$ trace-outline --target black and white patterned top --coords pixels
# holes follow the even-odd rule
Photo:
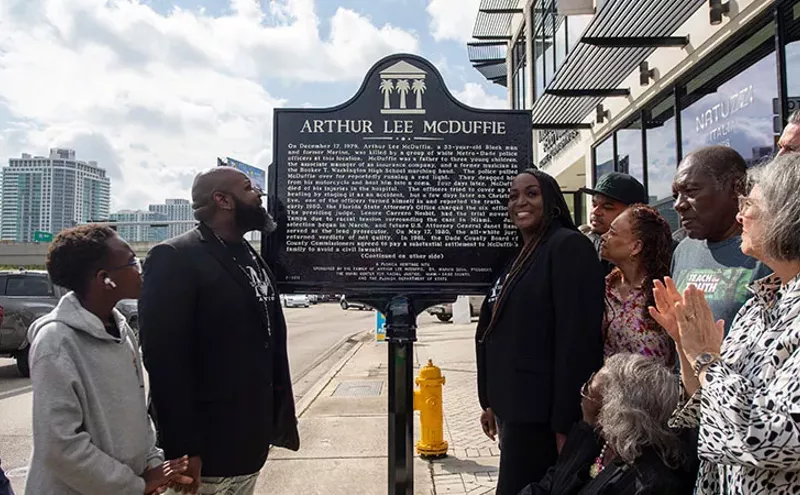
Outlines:
[[[753,297],[741,308],[722,346],[722,360],[708,366],[705,376],[705,385],[675,412],[670,424],[675,427],[699,427],[698,453],[701,463],[696,489],[696,494],[800,494],[800,276],[796,277],[782,289],[778,277],[770,276],[752,284]]]

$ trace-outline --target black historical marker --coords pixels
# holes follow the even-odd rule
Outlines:
[[[276,109],[274,119],[274,162],[269,179],[272,212],[280,229],[270,237],[269,256],[284,292],[407,293],[469,294],[485,292],[498,269],[517,245],[517,231],[507,218],[505,202],[512,177],[531,164],[532,137],[530,112],[522,111],[472,109],[455,100],[443,83],[442,77],[430,62],[415,55],[393,55],[378,62],[369,72],[354,99],[337,107],[326,109]]]

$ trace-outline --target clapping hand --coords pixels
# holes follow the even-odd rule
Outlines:
[[[189,460],[187,456],[178,459],[165,461],[158,466],[146,469],[142,476],[146,484],[144,494],[148,495],[156,493],[162,493],[172,483],[191,484],[193,481],[192,477],[185,474],[189,466]]]
[[[679,334],[680,344],[686,357],[693,366],[697,358],[704,353],[720,355],[724,334],[724,320],[715,321],[711,310],[705,298],[702,290],[697,289],[694,285],[690,285],[685,291],[681,302],[676,302],[674,308]]]
[[[670,277],[665,277],[663,284],[660,280],[654,280],[654,290],[653,290],[656,307],[649,307],[648,310],[651,316],[658,324],[662,326],[670,337],[674,340],[678,347],[681,345],[680,336],[675,308],[677,303],[681,303],[683,299],[674,282]]]

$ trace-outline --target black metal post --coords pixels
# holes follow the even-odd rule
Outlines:
[[[784,9],[786,4],[779,4],[774,7],[774,15],[776,30],[775,42],[776,58],[776,65],[778,77],[778,106],[780,122],[780,130],[777,131],[778,135],[782,132],[783,128],[787,123],[789,117],[788,104],[787,67],[785,49],[786,41]]]
[[[388,357],[389,361],[388,378],[389,395],[388,400],[389,438],[388,467],[389,495],[413,495],[413,462],[414,458],[413,431],[413,344],[416,339],[416,313],[409,297],[399,296],[391,299],[386,309],[386,338],[388,342]]]
[[[683,156],[682,127],[680,104],[685,91],[683,87],[675,85],[673,94],[675,129],[676,151],[676,169],[682,160]]]

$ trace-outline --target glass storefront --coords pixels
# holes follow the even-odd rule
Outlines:
[[[605,172],[612,170],[627,172],[645,183],[651,203],[677,228],[677,217],[672,207],[673,202],[671,188],[676,168],[682,157],[701,147],[712,145],[725,145],[736,149],[750,165],[769,159],[776,151],[775,145],[783,126],[781,118],[800,108],[800,0],[779,2],[732,37],[720,48],[703,59],[674,85],[632,116],[629,122],[604,138],[593,150],[594,181]],[[775,51],[780,27],[786,61],[784,74],[779,71],[779,54]],[[779,99],[781,82],[786,84],[785,105],[787,111],[782,114]],[[776,23],[775,9],[779,9],[781,23]]]
[[[642,129],[641,119],[637,119],[621,129],[616,133],[617,145],[617,170],[629,174],[637,179],[644,184],[644,170],[642,140]]]
[[[785,31],[786,82],[787,86],[787,103],[789,113],[800,110],[800,1],[785,8],[782,18],[784,23]]]
[[[682,146],[685,155],[696,149],[711,145],[723,145],[732,147],[741,154],[750,165],[772,157],[776,137],[773,128],[774,107],[777,107],[778,90],[776,77],[764,77],[777,72],[774,50],[775,22],[769,22],[737,45],[729,46],[727,53],[686,83],[685,95],[681,102]]]
[[[674,103],[673,94],[668,94],[663,100],[644,112],[647,148],[646,158],[647,170],[647,190],[651,204],[660,205],[666,201],[671,204],[672,192],[671,185],[678,162],[678,154],[676,138]]]
[[[531,7],[531,16],[528,25],[532,26],[533,60],[534,101],[542,95],[569,53],[579,41],[581,35],[592,19],[593,15],[585,15],[564,17],[558,14],[556,2],[552,0],[536,0]]]
[[[613,137],[609,137],[594,149],[595,164],[594,173],[595,181],[604,175],[615,170]]]
[[[524,28],[523,32],[518,39],[514,47],[512,54],[512,89],[514,109],[525,109],[526,107],[528,76],[525,39],[526,39]]]
[[[584,223],[584,202],[583,204],[584,194],[580,192],[568,192],[564,191],[563,194],[571,215],[577,227],[583,223]]]

